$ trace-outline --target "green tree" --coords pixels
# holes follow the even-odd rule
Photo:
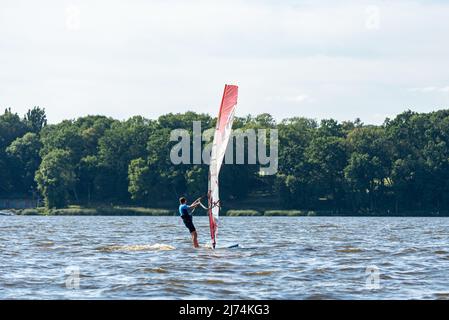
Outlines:
[[[352,189],[351,192],[356,196],[353,199],[353,208],[360,209],[360,207],[367,208],[372,212],[376,207],[376,198],[381,198],[385,193],[386,182],[390,176],[391,166],[391,154],[392,148],[389,141],[386,136],[384,127],[367,126],[365,127],[356,128],[349,133],[346,141],[350,154],[347,167],[344,170],[346,178]]]
[[[17,188],[19,187],[16,176],[21,174],[19,166],[9,156],[6,151],[6,148],[16,139],[23,136],[27,131],[27,126],[17,114],[12,112],[10,108],[5,110],[4,114],[0,115],[0,195],[7,196],[13,195],[18,192]]]
[[[304,118],[293,118],[284,120],[278,125],[279,135],[279,171],[277,176],[278,180],[276,183],[278,190],[281,205],[285,207],[306,208],[310,208],[312,204],[311,200],[313,192],[312,193],[310,174],[310,163],[306,160],[305,152],[309,145],[318,126],[316,121]]]
[[[27,114],[25,116],[25,122],[29,128],[31,132],[35,133],[39,133],[47,124],[47,120],[46,116],[45,109],[41,109],[40,107],[35,107],[32,109],[28,110]]]
[[[73,165],[67,160],[71,158],[70,152],[66,150],[56,149],[53,150],[43,157],[42,161],[35,178],[38,186],[38,189],[44,197],[45,204],[46,208],[62,208],[67,205],[70,191],[73,187],[76,179]]]
[[[23,136],[27,131],[27,127],[25,123],[21,119],[17,113],[13,113],[10,109],[6,109],[3,115],[0,115],[0,150],[4,151],[6,147],[8,147],[12,141],[19,137]]]
[[[311,142],[306,151],[307,160],[310,164],[310,173],[311,181],[315,186],[314,190],[317,192],[316,198],[331,200],[332,205],[332,210],[335,212],[342,209],[344,196],[344,170],[347,160],[344,139],[336,136],[316,136]]]
[[[113,197],[121,201],[126,201],[130,198],[128,191],[128,167],[133,159],[142,158],[146,157],[147,151],[146,146],[154,127],[154,122],[137,116],[123,122],[114,122],[110,129],[106,130],[99,142],[99,156],[100,164],[103,168],[103,172],[106,176],[103,182],[114,188],[112,189],[103,188],[106,196]]]
[[[26,193],[35,188],[35,183],[34,179],[35,173],[39,166],[41,159],[39,153],[42,145],[36,133],[29,132],[22,137],[15,139],[6,150],[7,153],[12,161],[14,162],[18,169],[17,170],[16,180],[20,182],[20,191]]]
[[[98,174],[98,169],[99,163],[98,158],[94,155],[89,155],[81,158],[80,162],[78,166],[78,177],[79,177],[78,181],[79,189],[84,189],[87,196],[87,205],[90,205],[93,197],[93,193],[96,191],[95,184],[95,179]]]
[[[132,199],[139,203],[148,205],[157,203],[160,197],[160,192],[159,175],[155,168],[151,166],[148,162],[141,158],[131,160],[129,167],[128,174],[129,184],[128,189]]]

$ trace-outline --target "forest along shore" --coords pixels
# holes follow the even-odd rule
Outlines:
[[[230,210],[239,209],[245,212],[229,212],[229,215],[259,215],[274,210],[301,210],[290,215],[299,215],[311,211],[316,214],[389,215],[449,215],[449,109],[426,113],[418,113],[408,110],[378,125],[365,124],[359,119],[341,122],[331,119],[315,120],[302,117],[294,117],[278,121],[268,114],[235,118],[233,129],[243,133],[247,130],[278,129],[278,172],[272,175],[261,175],[257,164],[224,165],[220,174],[220,196],[225,214]],[[187,196],[191,200],[207,192],[208,165],[204,164],[190,164],[174,165],[169,158],[172,147],[179,142],[170,140],[170,131],[183,128],[191,134],[193,121],[200,121],[202,129],[214,128],[217,119],[205,114],[187,112],[180,114],[167,114],[151,120],[138,115],[123,121],[99,115],[91,115],[47,125],[45,110],[35,106],[22,117],[7,108],[0,118],[0,210],[11,208],[10,199],[25,201],[38,198],[39,205],[47,208],[36,213],[58,214],[175,214],[179,196]],[[117,204],[124,207],[163,208],[168,212],[116,208]],[[22,214],[34,212],[23,209]]]

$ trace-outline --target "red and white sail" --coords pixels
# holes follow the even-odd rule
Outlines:
[[[225,85],[224,92],[218,116],[211,153],[209,173],[208,194],[209,211],[210,233],[211,231],[212,246],[215,248],[220,207],[219,196],[219,174],[226,150],[231,134],[235,108],[237,104],[238,92],[238,86],[232,85]]]

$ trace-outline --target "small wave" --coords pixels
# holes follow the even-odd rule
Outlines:
[[[54,243],[53,241],[44,241],[40,242],[36,245],[39,247],[51,247],[55,244]]]
[[[276,271],[256,271],[254,272],[246,272],[243,274],[250,276],[267,276],[272,274]]]
[[[393,253],[394,256],[407,255],[405,254],[415,253],[419,251],[419,249],[414,247],[410,247],[405,249],[404,249],[398,252]]]
[[[344,271],[342,272],[348,271],[352,271],[357,270],[360,268],[353,266],[342,266],[344,267],[340,267],[339,270],[340,271]]]
[[[305,247],[301,249],[304,251],[319,251],[317,249],[310,247]]]
[[[336,298],[331,295],[326,294],[322,294],[316,293],[318,294],[313,294],[306,297],[304,298],[307,300],[332,300]]]
[[[124,251],[163,251],[174,250],[175,248],[176,247],[170,245],[164,244],[153,244],[151,245],[145,244],[143,245],[111,245],[98,248],[97,249],[97,250],[105,252]]]
[[[250,253],[251,258],[252,257],[263,256],[267,256],[267,252],[263,251],[259,252],[254,252]]]
[[[345,247],[347,248],[344,248],[336,250],[336,252],[347,253],[353,253],[362,252],[363,250],[359,248],[349,247]]]
[[[143,269],[144,272],[159,273],[167,273],[169,272],[165,269],[161,268],[147,268]]]
[[[434,254],[442,255],[443,254],[447,254],[448,252],[449,251],[441,250],[437,250],[433,252],[435,253]]]
[[[395,280],[399,278],[392,276],[385,273],[381,275],[381,279],[384,280]]]
[[[176,294],[184,296],[192,294],[191,293],[191,291],[180,288],[166,287],[162,289],[164,290],[164,291],[171,294]]]
[[[434,293],[434,297],[437,299],[444,300],[449,300],[449,292],[440,292],[438,293]]]
[[[328,268],[324,267],[322,268],[314,268],[313,271],[315,273],[327,273],[329,271]]]
[[[156,228],[176,228],[176,225],[170,224],[161,224],[156,226],[158,227]]]
[[[335,224],[325,224],[323,225],[318,225],[315,227],[320,228],[338,228],[339,226]]]
[[[225,284],[225,281],[218,279],[207,279],[203,281],[206,283],[209,284]]]

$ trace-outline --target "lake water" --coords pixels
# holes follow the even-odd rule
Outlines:
[[[42,217],[0,216],[0,299],[273,299],[449,299],[449,218],[372,218],[334,217],[226,217],[221,220],[219,246],[240,243],[241,248],[212,250],[206,248],[192,249],[188,232],[178,217]],[[201,244],[208,241],[208,222],[206,217],[194,217]]]

